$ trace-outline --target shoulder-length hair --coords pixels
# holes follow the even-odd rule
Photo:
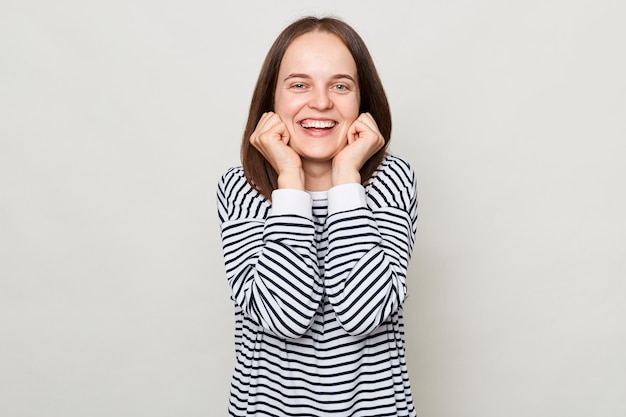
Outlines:
[[[241,158],[244,172],[249,183],[270,201],[272,191],[277,188],[277,174],[271,165],[254,146],[250,145],[250,137],[264,112],[274,111],[275,92],[280,65],[286,50],[295,38],[306,33],[319,31],[333,34],[342,40],[349,50],[356,64],[360,97],[360,113],[369,112],[376,122],[385,142],[384,146],[375,154],[366,161],[360,170],[361,178],[363,185],[369,180],[385,156],[390,139],[392,123],[390,110],[386,94],[372,58],[362,38],[352,27],[337,18],[329,17],[304,17],[292,23],[283,30],[276,39],[267,54],[259,75],[252,97],[246,127],[242,137]]]

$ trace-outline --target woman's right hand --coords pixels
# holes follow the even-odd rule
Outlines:
[[[278,188],[291,188],[304,190],[304,174],[300,157],[288,144],[290,139],[289,133],[285,125],[277,114],[272,112],[268,112],[263,114],[250,138],[250,142],[265,158],[272,166],[278,175]]]

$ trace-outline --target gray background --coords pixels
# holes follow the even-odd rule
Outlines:
[[[625,3],[617,0],[405,1],[318,1],[309,8],[292,1],[236,2],[125,0],[93,1],[1,0],[0,13],[0,417],[224,416],[233,359],[233,312],[223,268],[214,196],[217,179],[227,167],[237,164],[239,143],[254,83],[264,55],[278,32],[293,19],[308,13],[330,13],[344,18],[362,34],[373,54],[390,97],[394,119],[392,151],[413,163],[421,187],[418,239],[410,271],[407,328],[408,358],[417,408],[421,417],[577,417],[626,415],[626,250],[626,121]]]

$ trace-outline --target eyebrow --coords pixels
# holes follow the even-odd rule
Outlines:
[[[293,78],[299,78],[310,79],[311,77],[310,75],[302,73],[292,73],[287,76],[283,81],[286,81]],[[347,79],[355,83],[357,83],[356,82],[352,76],[348,74],[337,74],[331,77],[332,80],[343,79]]]

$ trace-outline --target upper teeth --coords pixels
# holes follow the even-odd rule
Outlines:
[[[301,122],[301,126],[304,128],[331,128],[336,124],[332,121],[310,120],[309,120]]]

